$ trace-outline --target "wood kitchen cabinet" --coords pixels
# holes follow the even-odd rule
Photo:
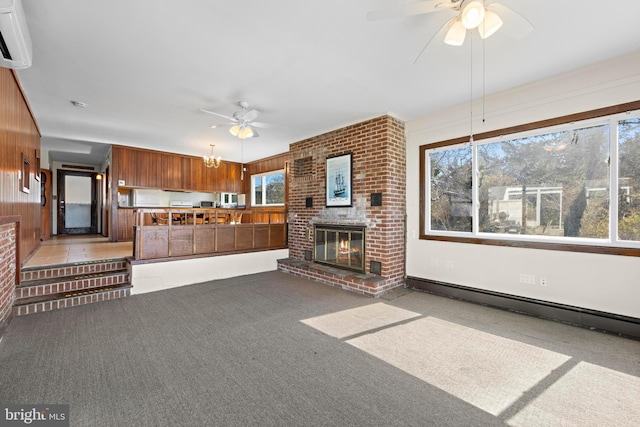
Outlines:
[[[111,241],[132,240],[132,211],[125,209],[119,209],[118,197],[119,187],[134,188],[145,188],[166,190],[212,192],[242,192],[244,181],[240,179],[241,165],[235,162],[222,161],[220,168],[205,168],[202,157],[188,156],[171,153],[114,145],[112,149],[111,176],[111,230],[117,230],[111,236]],[[245,174],[244,180],[249,180],[249,176]]]

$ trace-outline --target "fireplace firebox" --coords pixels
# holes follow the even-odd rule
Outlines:
[[[334,266],[343,269],[365,273],[365,227],[316,224],[314,235],[314,259],[317,263]]]

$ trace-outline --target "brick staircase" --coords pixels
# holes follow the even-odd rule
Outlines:
[[[23,268],[21,272],[21,283],[16,287],[13,308],[13,315],[23,315],[86,304],[129,296],[131,287],[126,259],[123,258],[48,266]]]

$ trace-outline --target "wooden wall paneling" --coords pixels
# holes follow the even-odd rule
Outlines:
[[[23,95],[17,75],[11,69],[0,68],[0,195],[0,216],[20,216],[21,220],[20,233],[20,251],[19,258],[21,266],[26,259],[40,244],[41,226],[40,185],[36,177],[37,170],[36,154],[40,149],[40,135],[26,99]],[[25,180],[30,190],[26,194],[19,187],[18,171],[22,171],[23,157],[30,163],[30,171]]]
[[[111,151],[111,163],[109,169],[109,176],[107,177],[108,193],[109,200],[108,203],[109,214],[108,212],[109,222],[109,240],[113,242],[117,241],[118,209],[118,193],[117,178],[120,168],[120,158],[122,153],[120,147],[121,146],[113,145]]]
[[[134,211],[133,209],[117,209],[117,241],[129,241],[133,240]]]
[[[251,174],[256,174],[268,172],[276,170],[284,169],[285,163],[289,158],[289,152],[287,152],[249,163],[247,166],[248,169]]]

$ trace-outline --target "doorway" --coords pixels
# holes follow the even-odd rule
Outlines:
[[[95,173],[66,170],[58,170],[58,234],[97,234],[97,216],[96,185]]]

